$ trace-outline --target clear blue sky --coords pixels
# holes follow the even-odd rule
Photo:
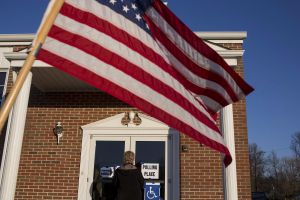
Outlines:
[[[264,150],[268,152],[275,149],[279,156],[290,155],[289,147],[291,135],[296,132],[300,131],[300,67],[299,63],[300,51],[300,0],[294,0],[184,0],[170,0],[168,5],[193,31],[247,31],[248,36],[244,44],[246,50],[244,59],[245,69],[245,78],[256,90],[247,97],[248,126],[249,142],[251,143],[255,142]],[[48,0],[28,0],[24,1],[16,0],[3,0],[0,4],[0,34],[35,33],[42,17],[44,11],[48,3]]]

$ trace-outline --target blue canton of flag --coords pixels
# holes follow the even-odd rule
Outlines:
[[[147,32],[150,33],[150,32],[149,28],[144,19],[143,16],[145,12],[151,5],[151,0],[95,0],[98,2],[108,7],[118,13],[122,15],[134,23]]]

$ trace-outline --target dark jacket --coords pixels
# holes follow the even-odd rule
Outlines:
[[[134,166],[130,164],[118,168],[115,172],[115,174],[113,179],[113,183],[115,187],[116,193],[116,200],[142,200],[143,198],[143,191],[144,179],[141,173],[141,171]]]

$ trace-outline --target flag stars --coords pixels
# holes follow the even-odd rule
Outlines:
[[[140,15],[141,14],[136,14],[135,18],[139,21],[142,19]]]
[[[124,6],[123,7],[123,11],[127,13],[129,10],[128,6],[126,5]]]
[[[136,4],[133,3],[131,6],[134,10],[137,10],[137,8]]]
[[[96,0],[100,2],[103,1],[105,1],[105,4],[113,10],[122,15],[137,25],[145,31],[148,32],[150,32],[150,30],[146,23],[144,19],[144,12],[140,7],[138,1],[149,1],[151,0]]]
[[[114,5],[117,1],[115,0],[110,0],[109,2]]]
[[[149,28],[148,24],[145,24],[147,29],[150,30],[150,26]]]

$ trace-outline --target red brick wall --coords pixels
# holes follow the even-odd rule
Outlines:
[[[188,152],[180,152],[180,184],[181,189],[180,194],[182,200],[189,200],[187,199],[196,200],[200,199],[203,200],[207,200],[211,199],[216,200],[223,200],[223,189],[222,170],[222,166],[221,155],[215,151],[201,145],[197,142],[182,134],[181,135],[181,145],[186,145],[188,148]]]

